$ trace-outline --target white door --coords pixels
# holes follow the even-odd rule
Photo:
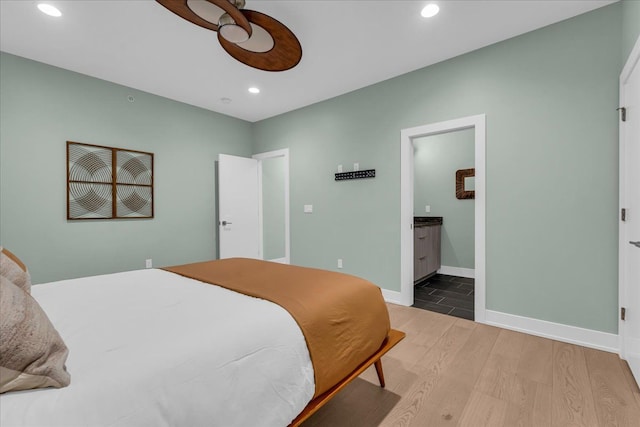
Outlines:
[[[219,236],[219,258],[241,257],[261,259],[258,180],[258,161],[254,159],[221,154],[218,158],[218,200]]]
[[[621,306],[626,308],[626,320],[621,322],[621,344],[622,355],[628,362],[637,382],[640,383],[640,38],[622,74],[621,81],[621,105],[626,109],[626,121],[620,123],[621,147],[621,207],[626,209],[625,221],[620,221],[620,246]]]

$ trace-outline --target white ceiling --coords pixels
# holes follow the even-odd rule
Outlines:
[[[247,0],[246,8],[266,13],[285,24],[299,37],[303,50],[302,61],[292,70],[276,73],[253,69],[231,58],[219,45],[216,34],[187,22],[152,0],[43,0],[58,7],[63,13],[62,18],[52,18],[41,13],[36,7],[38,1],[22,0],[0,0],[0,50],[253,122],[283,113],[403,74],[615,2],[611,0],[499,0],[435,1],[441,8],[440,14],[430,19],[421,18],[420,11],[428,1],[336,0]],[[249,86],[257,86],[262,90],[258,96],[246,92]],[[220,100],[225,97],[233,100],[228,105]]]

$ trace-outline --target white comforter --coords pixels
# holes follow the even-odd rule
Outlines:
[[[76,427],[119,426],[141,427],[255,426],[287,426],[302,410],[314,394],[313,369],[303,335],[294,319],[278,305],[160,270],[151,269],[56,282],[32,287],[32,294],[43,308],[69,347],[67,367],[72,379],[69,387],[8,393],[0,396],[0,426],[53,426]]]

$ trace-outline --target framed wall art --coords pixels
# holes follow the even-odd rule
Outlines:
[[[153,153],[80,143],[67,141],[67,220],[143,218],[153,218],[154,214],[153,193]]]
[[[467,169],[461,169],[456,171],[456,199],[475,199],[475,190],[469,188],[468,179],[475,177],[475,168],[471,168]]]

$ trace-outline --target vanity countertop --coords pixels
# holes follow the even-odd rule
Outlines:
[[[443,223],[443,217],[420,217],[414,216],[414,228],[430,226],[438,225],[442,225]]]

